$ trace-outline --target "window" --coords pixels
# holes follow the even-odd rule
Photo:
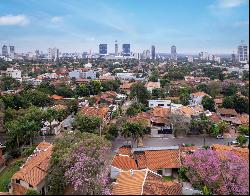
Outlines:
[[[20,184],[20,180],[16,179],[16,183],[19,184]]]
[[[29,183],[29,187],[33,188],[34,187],[30,184]]]
[[[164,104],[158,104],[158,106],[164,106]]]
[[[157,170],[157,174],[162,175],[163,175],[163,171],[161,170]]]

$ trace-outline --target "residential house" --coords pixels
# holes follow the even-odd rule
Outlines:
[[[15,68],[10,67],[12,68],[7,68],[7,70],[5,71],[1,71],[1,75],[4,75],[12,78],[17,80],[21,82],[22,81],[21,70],[19,70]]]
[[[220,152],[231,152],[239,156],[244,160],[248,162],[249,162],[249,150],[248,148],[244,148],[232,146],[222,145],[218,144],[214,144],[211,146],[212,150]]]
[[[11,181],[11,187],[10,192],[15,195],[24,195],[28,189],[32,189],[37,191],[38,192],[42,195],[44,195],[48,193],[48,184],[47,184],[45,179],[47,175],[49,167],[49,162],[51,157],[52,151],[52,144],[45,142],[41,142],[36,148],[33,153],[33,154],[29,156],[26,162],[21,166],[19,171],[18,171],[12,176]]]
[[[218,108],[221,106],[222,106],[223,100],[223,99],[216,98],[218,99],[214,99],[215,107]]]
[[[153,89],[157,89],[162,88],[160,86],[160,82],[148,82],[145,84],[145,88],[146,87],[148,91],[152,93]]]
[[[190,96],[191,100],[190,103],[190,105],[200,105],[202,102],[203,97],[206,96],[211,97],[209,95],[203,92],[195,92],[197,93],[192,93]]]
[[[79,69],[77,70],[71,71],[69,72],[69,76],[72,80],[72,78],[78,79],[82,78],[87,79],[96,79],[96,72],[92,70],[84,69]]]
[[[242,125],[249,126],[249,115],[247,114],[243,114],[239,115],[239,118],[242,124]]]
[[[151,115],[149,113],[143,112],[138,113],[136,116],[133,116],[128,119],[129,122],[141,122],[146,126],[144,127],[150,128],[151,126]]]
[[[113,182],[112,187],[112,195],[180,195],[182,194],[182,190],[181,183],[180,183],[173,181],[163,181],[163,177],[158,174],[154,172],[149,169],[144,169],[140,170],[121,171],[118,176],[116,182]]]
[[[170,116],[171,118],[171,112],[170,108],[166,108],[156,107],[154,108],[152,108],[149,112],[151,116],[151,126],[152,124],[151,131],[151,136],[154,137],[163,137],[167,134],[172,134],[173,127],[171,123]]]
[[[96,116],[100,118],[101,118],[102,122],[104,123],[108,123],[110,119],[109,107],[104,106],[102,107],[82,107],[80,111],[83,114],[87,116]]]
[[[135,159],[139,169],[142,169],[147,168],[163,176],[171,176],[177,179],[178,175],[178,169],[180,168],[181,164],[180,155],[180,151],[179,146],[171,146],[169,147],[157,147],[139,148],[135,148],[132,150],[134,158]]]
[[[102,81],[110,81],[115,80],[115,77],[113,76],[99,76],[99,80]]]
[[[149,104],[149,106],[148,104],[149,108],[160,107],[167,108],[176,109],[182,106],[182,104],[176,104],[171,102],[171,100],[148,100]]]
[[[120,85],[120,90],[125,92],[129,94],[131,90],[131,86],[136,83],[132,82],[130,83],[126,82],[125,82]]]
[[[220,116],[221,120],[223,120],[230,123],[231,125],[236,126],[240,125],[242,124],[239,118],[238,119],[238,115],[236,111],[235,110],[235,109],[222,108],[218,108],[217,110],[217,114]]]
[[[126,73],[116,73],[116,77],[119,79],[124,80],[133,80],[134,79],[135,81],[136,77],[134,73],[130,73],[124,72]]]

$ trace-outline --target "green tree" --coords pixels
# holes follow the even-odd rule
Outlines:
[[[219,95],[220,91],[221,91],[220,82],[212,81],[208,83],[207,88],[207,93],[214,98],[218,95]]]
[[[87,96],[89,95],[89,91],[88,87],[84,84],[79,84],[81,85],[77,85],[75,90],[76,94],[76,95],[80,96],[84,96],[82,97]]]
[[[109,140],[114,140],[119,134],[119,130],[116,124],[110,124],[108,128],[107,133],[106,132],[105,138]]]
[[[138,84],[133,84],[131,88],[131,92],[130,95],[132,98],[136,98],[138,100],[136,101],[143,104],[147,104],[148,100],[149,98],[150,100],[150,93],[142,83],[136,83]]]
[[[73,124],[73,128],[74,127],[82,132],[97,133],[100,127],[101,123],[101,119],[99,117],[95,116],[87,116],[80,113],[78,113],[75,120]]]
[[[143,128],[139,123],[129,122],[128,122],[124,124],[121,131],[121,135],[126,138],[132,137],[132,138],[137,144],[138,147],[138,141],[140,137],[143,137],[144,133]]]
[[[210,128],[209,133],[213,136],[217,136],[221,134],[220,130],[217,124],[213,124]]]
[[[66,104],[68,109],[67,109],[69,113],[77,113],[78,109],[78,102],[75,98],[75,100],[69,100]]]
[[[232,83],[230,85],[225,87],[223,90],[225,96],[231,96],[236,94],[238,89],[236,85]]]
[[[32,189],[28,189],[25,194],[26,195],[40,195],[37,191]]]
[[[214,98],[207,97],[209,96],[204,96],[202,100],[202,104],[205,110],[214,111],[215,111],[215,103],[213,99]]]
[[[203,92],[208,93],[208,88],[206,84],[202,83],[200,84],[198,84],[196,88],[198,89],[196,90]]]
[[[134,116],[141,112],[144,108],[144,105],[139,103],[134,103],[130,105],[126,112],[127,115],[130,116]]]
[[[90,83],[90,88],[93,95],[96,95],[100,93],[102,88],[101,83],[100,81],[96,80],[92,80]]]
[[[56,87],[55,92],[57,95],[65,97],[73,97],[74,93],[72,89],[68,86],[65,84],[60,85],[62,86]]]
[[[44,114],[44,119],[49,122],[49,125],[50,129],[49,133],[52,134],[52,123],[57,117],[57,111],[51,108],[48,108],[46,112]]]
[[[160,98],[164,98],[165,97],[164,90],[161,88],[157,89],[153,89],[152,92],[152,97],[156,99]]]
[[[248,126],[240,125],[238,129],[238,130],[241,134],[248,135],[249,135],[249,127]]]
[[[247,139],[244,135],[239,135],[236,139],[236,141],[241,145],[239,146],[243,146],[245,143],[246,145]]]
[[[186,105],[190,104],[189,103],[191,90],[188,88],[181,88],[180,93],[180,100],[181,104]]]
[[[222,134],[227,131],[229,127],[229,123],[226,123],[228,122],[221,120],[223,121],[218,122],[217,124],[221,134]]]

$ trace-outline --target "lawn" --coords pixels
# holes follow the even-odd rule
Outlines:
[[[11,178],[14,174],[15,173],[18,171],[23,162],[20,160],[18,160],[14,163],[13,163],[5,168],[0,174],[0,192],[7,192],[8,190],[8,184],[10,183],[11,179]]]

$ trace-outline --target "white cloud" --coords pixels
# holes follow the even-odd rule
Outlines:
[[[233,8],[238,7],[248,2],[246,1],[248,0],[217,0],[215,4],[211,5],[213,7],[222,8],[226,9],[229,8]]]
[[[24,26],[28,24],[29,24],[29,18],[28,20],[27,16],[23,15],[6,15],[4,16],[0,16],[0,25],[13,25]]]
[[[248,27],[249,25],[249,21],[239,21],[232,24],[234,25],[232,26],[237,27]]]
[[[62,17],[58,16],[54,16],[56,17],[52,17],[51,20],[52,23],[58,23],[62,21]]]

